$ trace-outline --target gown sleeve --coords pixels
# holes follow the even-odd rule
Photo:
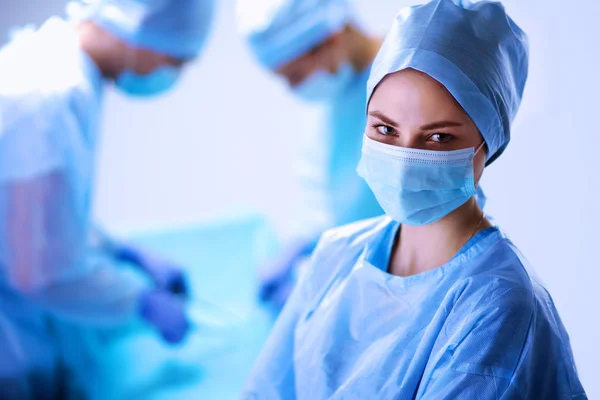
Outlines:
[[[444,331],[440,336],[432,354],[437,356],[429,360],[425,374],[427,380],[420,385],[418,399],[500,399],[511,400],[536,398],[553,399],[586,399],[583,389],[571,386],[579,381],[571,380],[575,371],[572,357],[564,357],[571,354],[569,342],[561,322],[546,315],[552,309],[546,301],[540,299],[536,288],[506,287],[495,280],[482,284],[472,281],[460,295],[455,307],[451,312]]]
[[[335,273],[335,269],[330,262],[343,247],[336,243],[330,231],[323,234],[316,247],[311,259],[310,265],[296,286],[276,322],[262,350],[246,383],[242,399],[283,399],[288,400],[296,398],[296,392],[294,355],[295,345],[295,332],[299,323],[306,315],[324,289],[327,283]]]

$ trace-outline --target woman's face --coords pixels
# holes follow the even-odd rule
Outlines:
[[[373,93],[368,108],[368,117],[366,134],[369,138],[386,144],[408,148],[443,151],[448,151],[469,148],[478,148],[484,141],[475,124],[444,86],[429,76],[416,70],[408,69],[388,75],[382,80]],[[485,145],[474,158],[474,175],[478,183],[485,165]]]

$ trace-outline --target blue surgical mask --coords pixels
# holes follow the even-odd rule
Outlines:
[[[343,62],[335,73],[330,73],[324,70],[319,70],[309,76],[297,86],[292,89],[295,95],[308,102],[316,102],[330,100],[340,94],[344,89],[348,87],[356,75],[353,66],[347,62]]]
[[[163,66],[146,75],[140,75],[132,71],[127,70],[120,74],[116,81],[117,88],[129,95],[141,97],[146,97],[158,95],[165,92],[174,87],[178,80],[181,72],[180,68],[172,66]]]
[[[381,143],[364,136],[362,155],[357,171],[370,187],[382,208],[393,219],[403,224],[418,226],[426,225],[439,220],[468,201],[477,192],[474,180],[473,159],[483,146],[483,142],[476,152],[473,148],[454,151],[432,151],[398,147]]]

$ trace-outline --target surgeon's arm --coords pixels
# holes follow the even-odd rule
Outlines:
[[[291,296],[285,306],[261,351],[259,356],[247,381],[243,392],[242,399],[294,399],[296,391],[294,373],[294,334],[297,323],[306,305],[302,284],[295,287]]]
[[[321,239],[314,252],[307,272],[303,275],[290,296],[257,360],[246,384],[242,399],[294,399],[296,391],[294,373],[294,360],[295,332],[299,321],[313,304],[314,300],[333,270],[323,259],[322,255],[330,248],[327,233]]]
[[[86,205],[78,202],[83,196],[78,196],[70,184],[66,174],[57,171],[29,179],[0,183],[0,205],[0,219],[2,250],[0,264],[4,267],[7,279],[13,287],[43,307],[63,317],[77,321],[109,326],[129,322],[136,314],[139,294],[148,284],[127,269],[116,268],[108,257],[93,253],[88,246],[89,222]]]

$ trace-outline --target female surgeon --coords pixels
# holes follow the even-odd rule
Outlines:
[[[334,229],[323,235],[313,256],[312,265],[291,296],[255,366],[244,391],[248,399],[587,399],[576,372],[568,336],[547,291],[531,276],[516,246],[487,218],[473,197],[485,167],[498,158],[509,143],[511,123],[520,104],[528,69],[527,37],[497,2],[484,1],[473,4],[460,0],[433,0],[425,4],[401,10],[374,63],[367,89],[367,125],[358,169],[387,215]]]

